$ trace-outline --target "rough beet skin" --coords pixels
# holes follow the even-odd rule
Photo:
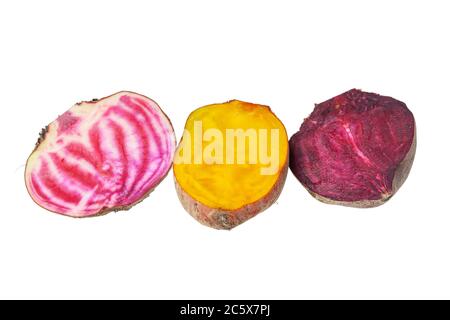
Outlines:
[[[77,103],[43,130],[36,146],[28,159],[25,171],[25,180],[28,191],[33,200],[42,207],[54,212],[73,217],[83,217],[99,215],[112,211],[127,209],[140,201],[152,191],[167,174],[172,164],[175,147],[175,136],[170,121],[154,101],[144,96],[135,93],[123,91],[99,100]]]
[[[400,187],[407,177],[414,159],[416,144],[415,121],[413,115],[404,103],[390,97],[353,89],[317,105],[312,113],[303,123],[299,131],[290,138],[290,167],[293,173],[314,197],[323,202],[355,207],[372,207],[380,205],[389,199]]]

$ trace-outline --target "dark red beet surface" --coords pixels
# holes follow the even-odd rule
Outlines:
[[[322,197],[336,201],[354,202],[387,198],[393,193],[393,181],[395,172],[413,146],[415,135],[415,124],[413,115],[404,103],[393,98],[353,89],[317,105],[312,113],[303,123],[300,129],[290,140],[290,167],[293,173],[308,190]]]

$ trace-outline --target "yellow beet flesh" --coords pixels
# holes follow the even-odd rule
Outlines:
[[[174,166],[175,179],[184,192],[207,207],[228,210],[235,210],[264,198],[275,186],[288,159],[288,139],[283,123],[271,112],[270,107],[234,100],[226,103],[209,105],[193,111],[188,118],[185,127],[185,132],[175,155]],[[235,136],[233,148],[226,144],[231,140],[226,135],[231,130],[240,129],[247,134],[243,144],[239,144]],[[213,145],[219,146],[220,139],[216,138],[219,132],[222,136],[222,148],[217,147],[214,152],[210,152]],[[265,145],[260,133],[266,130],[267,142]],[[217,150],[222,150],[223,157],[217,156]],[[208,136],[209,129],[213,129],[213,134]],[[198,128],[201,122],[201,135]],[[275,150],[272,154],[272,143]],[[279,134],[272,135],[275,131]],[[223,159],[222,164],[218,159]]]

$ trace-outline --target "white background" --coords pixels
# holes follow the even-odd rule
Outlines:
[[[0,298],[7,298],[337,298],[450,298],[450,262],[449,157],[450,11],[447,1],[251,1],[43,1],[2,1],[0,5],[0,91],[1,121]],[[206,104],[235,99],[270,105],[292,135],[312,110],[314,105],[354,87],[391,96],[404,101],[415,115],[418,132],[418,148],[411,174],[402,189],[386,205],[373,209],[356,209],[322,204],[312,198],[290,172],[280,199],[271,208],[230,232],[213,230],[199,224],[184,211],[176,196],[171,173],[147,199],[130,210],[92,219],[73,219],[48,212],[36,205],[27,194],[23,179],[24,165],[41,129],[76,102],[106,96],[120,90],[133,90],[155,99],[172,120],[179,141],[188,112]]]

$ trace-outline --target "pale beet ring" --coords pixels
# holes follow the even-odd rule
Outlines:
[[[297,178],[314,197],[323,202],[353,207],[374,207],[382,204],[392,197],[405,181],[410,171],[414,158],[416,147],[416,130],[414,116],[404,103],[390,97],[353,89],[317,105],[309,117],[305,119],[298,132],[290,138],[290,169]]]
[[[25,171],[25,179],[27,190],[34,201],[43,208],[56,213],[74,217],[85,217],[101,215],[109,212],[128,209],[143,199],[160,183],[170,170],[176,145],[174,130],[168,118],[154,100],[132,92],[123,91],[101,99],[77,103],[43,130],[35,148],[28,159]]]

